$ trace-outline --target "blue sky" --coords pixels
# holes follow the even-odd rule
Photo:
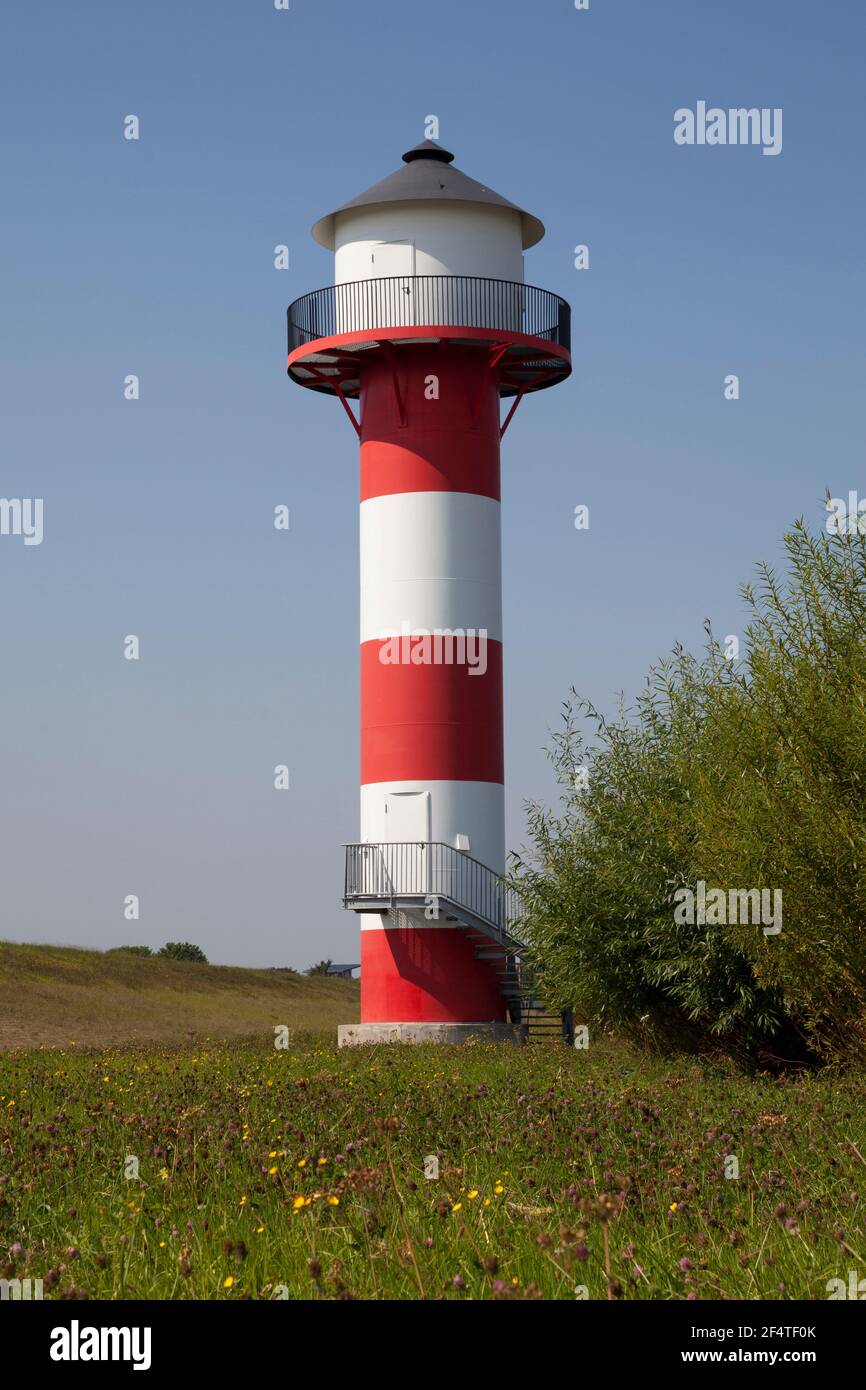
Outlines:
[[[0,937],[99,946],[191,938],[216,962],[305,966],[318,958],[357,959],[355,919],[341,911],[341,843],[357,835],[357,448],[338,404],[292,386],[285,376],[285,305],[333,278],[331,257],[310,239],[312,221],[393,170],[433,113],[459,167],[543,219],[548,235],[527,257],[526,278],[571,300],[576,372],[569,383],[522,404],[502,451],[509,843],[523,842],[523,800],[556,796],[542,748],[571,684],[605,710],[638,690],[648,665],[677,640],[697,646],[706,616],[722,634],[743,631],[739,586],[759,559],[778,560],[783,529],[799,513],[823,524],[822,493],[864,492],[864,8],[850,0],[731,0],[726,4],[593,0],[585,13],[568,0],[295,1],[282,13],[268,0],[119,0],[71,5],[7,0],[0,23],[2,382],[0,496],[44,498],[44,543],[0,536],[2,734]],[[771,159],[752,147],[677,147],[673,111],[697,103],[783,108],[783,152]],[[274,764],[290,765],[291,791],[272,790]],[[272,530],[273,506],[291,507],[290,533]],[[125,634],[141,637],[141,661],[123,660]],[[140,375],[141,400],[123,400],[126,374]],[[128,893],[141,897],[140,922],[122,919]],[[590,531],[574,531],[574,506],[590,506]],[[575,244],[590,246],[590,270],[573,269]],[[128,113],[141,118],[140,141],[122,139]],[[726,374],[740,375],[740,400],[723,399]],[[290,270],[274,270],[273,247],[290,246]]]

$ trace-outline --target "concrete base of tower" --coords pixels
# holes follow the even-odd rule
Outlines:
[[[410,1023],[373,1023],[345,1025],[338,1026],[338,1044],[340,1048],[351,1046],[396,1043],[418,1044],[422,1043],[459,1044],[471,1040],[521,1044],[526,1042],[526,1029],[524,1025],[516,1025],[504,1022],[493,1021],[476,1023],[434,1022]]]

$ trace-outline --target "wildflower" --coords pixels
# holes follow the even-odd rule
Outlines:
[[[248,1204],[249,1199],[248,1195],[243,1195],[238,1203],[242,1208]]]
[[[268,1169],[268,1175],[272,1176],[278,1174],[278,1167],[275,1165]]]
[[[336,1196],[328,1196],[328,1203],[333,1206],[339,1205],[339,1198]]]
[[[293,1210],[298,1210],[302,1208],[305,1204],[305,1200],[303,1196],[299,1195],[294,1199],[293,1206]]]
[[[256,1228],[258,1234],[259,1233],[263,1233],[265,1229],[264,1225],[260,1225],[260,1226]]]
[[[473,1200],[478,1197],[479,1194],[477,1189],[471,1189],[467,1194],[468,1200]]]
[[[272,1159],[276,1157],[277,1156],[277,1152],[278,1151],[274,1150],[269,1152],[268,1157]]]
[[[302,1159],[298,1161],[297,1167],[301,1168],[306,1167],[306,1159]]]
[[[501,1183],[497,1183],[494,1187],[494,1191],[495,1195],[501,1195],[504,1191],[504,1187]]]
[[[670,1212],[677,1212],[679,1203],[674,1202],[670,1204],[669,1209]]]
[[[693,1262],[685,1256],[679,1260],[678,1265],[680,1271],[685,1272],[694,1268]]]
[[[232,1288],[235,1282],[234,1277],[230,1275],[227,1275],[223,1282],[223,1286],[226,1290]]]
[[[462,1207],[462,1202],[458,1202],[453,1205],[451,1209],[453,1213],[458,1212]]]
[[[170,1176],[169,1171],[166,1167],[159,1168],[159,1177],[164,1181],[168,1180],[169,1176]]]
[[[485,1207],[490,1205],[492,1200],[488,1197],[487,1197],[483,1199],[483,1204]]]
[[[327,1163],[328,1161],[326,1157],[320,1157],[318,1160],[318,1165],[321,1166]]]

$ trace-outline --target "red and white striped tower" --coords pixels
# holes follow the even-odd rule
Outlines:
[[[523,252],[545,234],[538,220],[455,168],[449,152],[429,139],[403,155],[404,167],[314,225],[315,240],[335,252],[335,283],[290,305],[288,374],[301,385],[338,396],[360,438],[361,678],[361,836],[347,848],[345,903],[361,914],[361,1024],[340,1029],[340,1043],[516,1035],[520,992],[504,871],[503,671],[500,521],[500,440],[523,395],[563,380],[570,372],[570,310],[557,295],[524,284]],[[515,398],[502,423],[499,400]],[[347,402],[360,400],[360,423]]]

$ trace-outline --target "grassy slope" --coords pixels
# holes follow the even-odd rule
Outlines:
[[[170,1042],[207,1036],[217,1038],[273,1032],[274,1025],[284,1024],[293,1029],[330,1029],[358,1018],[358,984],[263,970],[193,964],[61,947],[0,943],[0,1048],[47,1045],[108,1046],[147,1041]]]

